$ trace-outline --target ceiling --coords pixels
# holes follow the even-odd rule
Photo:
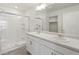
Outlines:
[[[3,8],[1,9],[5,8],[12,9],[16,10],[20,12],[24,12],[23,13],[29,10],[35,9],[37,5],[40,5],[37,3],[0,3],[0,8]],[[17,8],[16,9],[16,7],[17,7]]]
[[[52,3],[54,4],[49,4],[47,8],[48,11],[52,10],[52,11],[64,8],[72,6],[79,5],[79,3]]]
[[[0,3],[0,8],[7,8],[16,10],[23,13],[27,12],[31,10],[35,10],[36,6],[37,6],[41,3]],[[55,10],[67,7],[77,5],[79,5],[79,3],[47,3],[48,7],[47,5],[47,10]],[[18,8],[15,8],[16,7]],[[44,11],[45,11],[45,10],[44,9]]]

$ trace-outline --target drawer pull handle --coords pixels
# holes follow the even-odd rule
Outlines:
[[[32,45],[32,41],[30,41],[30,45]]]
[[[51,55],[53,55],[53,52],[51,52]]]

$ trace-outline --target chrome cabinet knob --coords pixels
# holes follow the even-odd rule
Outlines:
[[[53,52],[51,52],[51,55],[53,55]]]
[[[30,41],[30,45],[32,45],[32,41]]]

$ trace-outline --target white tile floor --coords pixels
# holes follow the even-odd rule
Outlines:
[[[15,50],[8,52],[2,55],[29,55],[29,52],[28,54],[25,46],[24,46],[22,47],[21,47]]]

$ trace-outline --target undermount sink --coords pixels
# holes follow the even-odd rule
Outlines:
[[[63,37],[55,37],[57,41],[66,42],[70,42],[71,40],[69,38]]]

